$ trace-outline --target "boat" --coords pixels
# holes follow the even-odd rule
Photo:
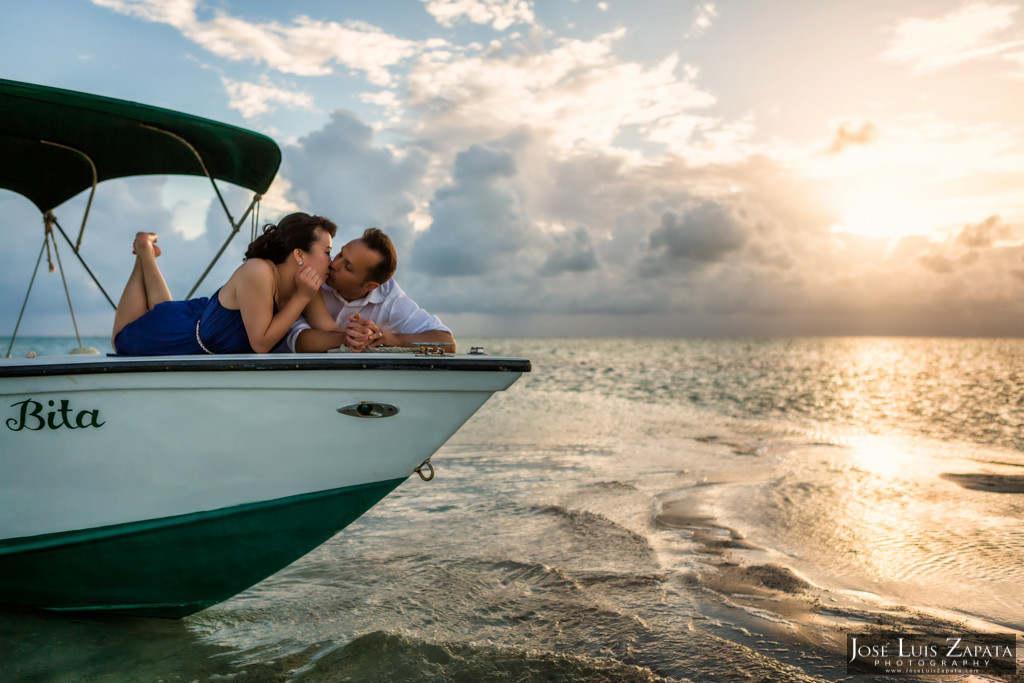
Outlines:
[[[0,360],[0,605],[64,611],[98,611],[180,618],[231,598],[305,555],[350,524],[414,474],[429,480],[435,472],[431,457],[495,392],[506,389],[531,368],[529,360],[481,353],[454,354],[430,345],[400,352],[129,357],[81,353]],[[44,247],[57,251],[58,235],[105,294],[79,251],[86,222],[73,242],[52,213],[64,201],[95,188],[105,180],[147,174],[207,176],[214,187],[225,181],[255,193],[243,219],[230,219],[232,237],[275,177],[281,154],[275,142],[258,133],[166,109],[38,85],[0,80],[0,144],[5,162],[0,168],[0,187],[26,196],[43,214]]]

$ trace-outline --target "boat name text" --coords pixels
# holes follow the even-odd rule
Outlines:
[[[18,416],[7,419],[6,424],[7,428],[13,431],[20,431],[24,429],[38,431],[47,428],[54,430],[64,427],[74,429],[91,427],[98,428],[103,426],[106,422],[99,422],[99,409],[73,411],[68,400],[63,398],[57,408],[54,400],[47,401],[49,407],[53,409],[43,413],[44,405],[28,397],[23,401],[12,404],[12,408],[20,408]]]

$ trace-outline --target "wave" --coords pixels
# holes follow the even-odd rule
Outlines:
[[[398,681],[522,681],[557,680],[654,683],[666,680],[647,669],[610,659],[473,643],[427,640],[395,632],[377,631],[361,636],[344,645],[320,654],[310,663],[293,674],[291,681],[355,681],[390,683]]]

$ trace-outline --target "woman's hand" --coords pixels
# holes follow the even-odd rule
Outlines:
[[[370,320],[364,319],[358,313],[349,317],[345,330],[347,344],[352,351],[358,352],[370,348],[385,345],[384,332],[377,324]]]
[[[297,294],[307,299],[311,299],[320,289],[323,283],[323,279],[310,265],[305,265],[299,267],[295,277],[296,289]]]

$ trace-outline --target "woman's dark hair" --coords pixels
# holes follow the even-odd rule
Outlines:
[[[300,249],[308,253],[319,238],[318,229],[327,232],[334,238],[338,227],[327,218],[301,213],[293,213],[282,218],[276,226],[268,224],[263,228],[263,233],[250,244],[245,254],[245,259],[254,258],[261,258],[269,260],[276,264],[283,263],[294,249]]]
[[[367,275],[368,281],[373,281],[382,284],[392,277],[397,267],[397,257],[395,249],[389,237],[378,228],[367,228],[360,239],[370,248],[381,255],[381,260],[377,265],[370,269]]]

